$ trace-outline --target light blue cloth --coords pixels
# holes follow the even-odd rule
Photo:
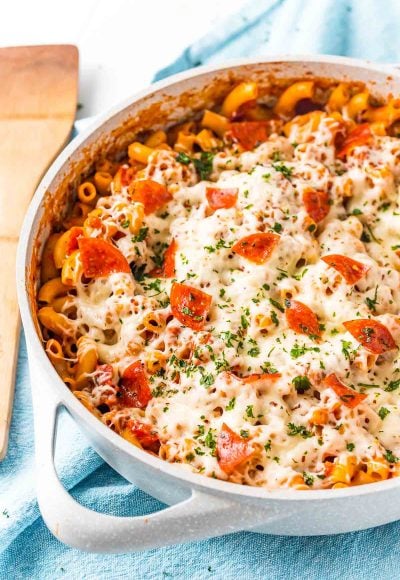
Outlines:
[[[18,369],[16,396],[8,458],[0,464],[0,580],[20,578],[47,579],[105,579],[124,578],[137,579],[190,578],[237,579],[354,579],[369,576],[379,579],[400,578],[400,522],[363,532],[331,537],[297,538],[265,536],[249,533],[238,533],[220,538],[132,555],[108,556],[87,554],[66,547],[53,538],[43,523],[36,504],[33,477],[33,432],[31,402],[25,344],[22,335]],[[400,2],[394,0],[253,0],[240,13],[222,22],[206,37],[187,49],[174,64],[157,74],[157,78],[206,62],[221,62],[232,57],[281,53],[327,53],[367,58],[383,62],[400,61]],[[80,502],[99,511],[121,515],[145,514],[161,508],[161,504],[126,482],[104,463],[90,447],[69,417],[64,415],[59,430],[57,455],[59,472],[65,485]]]

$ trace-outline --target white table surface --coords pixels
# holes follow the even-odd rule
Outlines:
[[[117,102],[149,84],[155,72],[175,59],[185,47],[204,35],[217,20],[240,9],[246,0],[33,0],[12,0],[2,12],[0,23],[0,46],[11,46],[37,44],[68,43],[76,44],[80,52],[80,88],[79,101],[82,105],[77,117],[91,116],[105,110]]]

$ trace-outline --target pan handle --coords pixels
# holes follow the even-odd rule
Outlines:
[[[48,388],[38,381],[39,375],[35,378],[34,368],[36,364],[31,362],[31,369],[35,414],[35,438],[37,473],[37,494],[39,507],[45,522],[52,533],[60,540],[70,546],[91,552],[108,553],[123,553],[144,550],[211,537],[259,526],[274,519],[281,519],[287,515],[277,514],[275,509],[260,509],[259,505],[237,502],[193,489],[191,496],[187,499],[163,510],[146,516],[120,517],[99,513],[82,506],[73,499],[59,481],[54,464],[54,453],[58,411],[63,405]]]

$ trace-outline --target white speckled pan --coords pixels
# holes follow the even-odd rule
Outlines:
[[[304,491],[289,490],[271,491],[219,481],[189,472],[178,465],[169,464],[135,447],[106,427],[83,407],[61,380],[45,354],[38,330],[34,302],[37,272],[41,249],[53,223],[65,208],[78,175],[88,169],[101,150],[122,148],[141,129],[169,124],[190,115],[191,110],[212,106],[233,83],[250,77],[264,87],[272,78],[317,77],[365,82],[372,92],[384,96],[391,92],[400,95],[400,73],[394,68],[339,57],[289,57],[284,56],[258,61],[234,61],[223,67],[205,67],[174,76],[145,90],[98,118],[95,124],[74,140],[56,160],[39,185],[25,220],[19,246],[17,278],[20,307],[28,345],[35,416],[35,434],[37,465],[37,490],[40,509],[49,528],[61,541],[84,550],[102,552],[125,552],[146,549],[215,536],[240,530],[251,530],[268,534],[305,535],[331,534],[363,529],[400,519],[400,478],[347,489]],[[59,483],[54,467],[53,452],[58,410],[65,406],[102,458],[124,477],[171,507],[149,516],[119,517],[104,515],[80,506]]]

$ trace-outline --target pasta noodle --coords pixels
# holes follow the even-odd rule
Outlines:
[[[97,194],[96,188],[94,184],[90,182],[84,182],[79,186],[78,191],[78,197],[82,203],[88,204],[92,203],[95,199]]]
[[[111,183],[113,178],[110,172],[102,171],[98,171],[94,174],[93,181],[94,179],[94,184],[96,188],[101,195],[105,195],[109,194],[110,190]]]
[[[289,86],[280,96],[275,107],[275,112],[280,115],[288,116],[293,115],[296,104],[303,99],[311,99],[314,91],[314,81],[299,81]]]
[[[235,87],[226,97],[222,105],[221,111],[223,115],[229,118],[233,116],[238,110],[241,106],[247,102],[257,99],[258,93],[258,85],[253,82],[243,82]]]

